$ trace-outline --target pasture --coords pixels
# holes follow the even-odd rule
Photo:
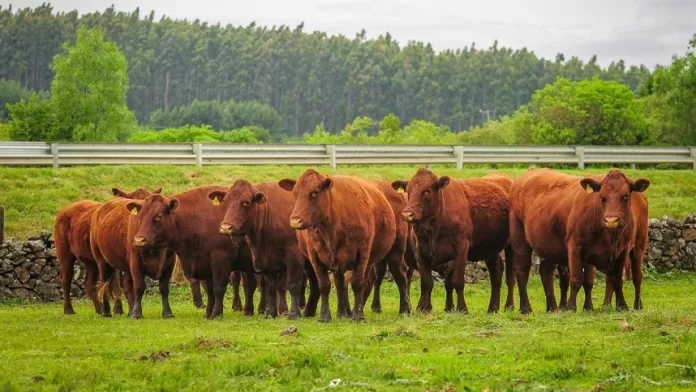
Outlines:
[[[489,292],[488,281],[466,286],[471,315],[443,313],[444,293],[441,284],[436,285],[433,314],[397,317],[398,294],[394,283],[385,283],[382,315],[366,310],[366,322],[359,324],[343,319],[324,325],[314,319],[288,320],[284,318],[269,320],[257,315],[248,318],[226,308],[224,318],[212,321],[204,320],[204,312],[193,307],[188,286],[174,289],[172,306],[176,319],[161,320],[158,295],[148,295],[144,301],[144,320],[131,320],[120,315],[108,320],[97,316],[86,300],[76,301],[77,316],[63,316],[61,304],[7,304],[0,307],[0,350],[3,364],[0,368],[0,389],[7,391],[32,390],[60,391],[75,390],[176,390],[209,391],[228,389],[243,390],[411,390],[418,391],[509,390],[657,390],[692,389],[696,387],[696,303],[688,300],[696,282],[696,276],[676,273],[671,275],[648,275],[644,287],[644,311],[617,312],[600,308],[604,286],[599,280],[593,295],[597,310],[590,312],[544,314],[543,293],[538,276],[531,278],[530,294],[536,313],[524,317],[516,311],[491,315],[485,313]],[[419,291],[417,281],[411,294],[416,300]],[[629,282],[626,295],[633,295]],[[332,295],[331,306],[334,312],[336,303]]]
[[[113,186],[130,190],[141,187],[151,190],[162,186],[164,194],[176,193],[193,187],[212,184],[229,185],[236,179],[244,178],[252,182],[277,181],[285,177],[296,178],[305,170],[305,166],[223,166],[202,168],[166,165],[115,166],[71,167],[54,170],[50,168],[22,168],[0,167],[0,204],[5,206],[5,235],[23,239],[35,234],[42,229],[52,229],[56,213],[65,205],[84,198],[102,202],[112,197],[110,191]],[[632,178],[644,177],[650,179],[652,183],[646,194],[649,200],[651,217],[671,216],[675,218],[683,218],[696,210],[696,199],[692,197],[696,191],[696,170],[623,170]],[[341,166],[333,173],[352,174],[375,179],[410,179],[418,166],[382,166]],[[432,170],[439,175],[448,175],[454,178],[466,178],[484,175],[493,170],[489,168],[466,168],[460,171],[450,165],[444,166],[432,165]],[[584,171],[572,170],[562,170],[570,174],[581,175],[606,172],[607,168],[592,167]],[[527,170],[523,168],[511,169],[504,168],[498,171],[516,178]],[[329,167],[316,167],[321,173],[332,173]]]

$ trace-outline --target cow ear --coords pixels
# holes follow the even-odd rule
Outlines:
[[[212,201],[212,204],[216,206],[220,204],[220,203],[224,198],[225,197],[225,193],[221,191],[213,191],[208,194],[208,198]]]
[[[398,192],[403,194],[406,190],[408,185],[408,181],[406,181],[396,180],[391,183],[392,188]]]
[[[129,211],[131,215],[138,215],[143,205],[139,202],[129,202],[126,206],[127,210]]]
[[[170,212],[174,211],[178,206],[179,205],[179,201],[176,199],[171,199],[169,202],[168,208]]]
[[[443,176],[439,178],[437,184],[438,189],[442,189],[446,187],[450,182],[450,178],[447,176]]]
[[[326,191],[330,190],[332,188],[333,184],[333,180],[327,177],[326,177],[322,183],[321,186],[321,190]]]
[[[162,190],[162,188],[159,188],[151,192],[153,194],[160,194]]]
[[[253,202],[260,204],[260,205],[266,203],[267,199],[266,195],[265,194],[261,192],[256,192],[258,193],[255,193],[253,198]]]
[[[585,178],[580,181],[580,183],[581,187],[586,190],[587,193],[597,192],[601,190],[601,184],[597,181],[593,179],[589,178]]]
[[[291,192],[296,184],[296,180],[285,178],[287,179],[279,180],[278,184],[281,188],[289,192]]]
[[[636,182],[631,185],[631,191],[634,192],[643,192],[648,189],[649,185],[650,185],[650,181],[646,179],[638,179]]]
[[[112,188],[112,193],[114,196],[126,198],[131,198],[128,196],[130,196],[129,194],[117,188]]]

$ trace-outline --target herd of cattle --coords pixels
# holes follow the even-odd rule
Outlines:
[[[165,197],[160,189],[150,192],[140,189],[130,193],[113,188],[114,199],[103,203],[80,201],[61,209],[55,222],[55,246],[61,269],[65,314],[74,314],[70,298],[75,261],[80,259],[86,268],[85,286],[97,313],[111,317],[110,299],[115,299],[114,313],[122,314],[121,293],[125,294],[131,318],[141,318],[146,276],[159,281],[163,317],[173,317],[168,299],[170,279],[177,263],[191,284],[195,305],[203,307],[200,285],[203,281],[207,297],[206,318],[214,318],[223,315],[223,299],[230,281],[233,287],[233,310],[243,310],[238,290],[242,285],[245,295],[244,314],[254,314],[253,296],[258,287],[261,294],[258,312],[272,318],[285,313],[291,318],[315,316],[320,298],[319,321],[330,322],[329,297],[332,277],[336,287],[338,316],[363,321],[366,299],[374,289],[372,309],[380,312],[380,286],[388,267],[400,293],[399,313],[411,313],[410,286],[414,270],[419,272],[421,290],[417,310],[432,312],[433,271],[445,279],[445,311],[468,311],[464,296],[465,268],[468,260],[485,260],[490,275],[491,293],[488,312],[498,312],[504,272],[508,288],[505,310],[514,308],[514,286],[518,284],[521,313],[531,312],[527,289],[533,251],[541,258],[540,272],[548,311],[558,310],[554,289],[555,271],[560,270],[561,308],[575,311],[578,290],[585,288],[585,310],[592,309],[591,293],[596,268],[607,275],[604,305],[609,305],[615,293],[617,309],[628,309],[622,290],[624,272],[632,275],[635,291],[634,309],[641,309],[642,261],[647,247],[648,207],[644,192],[651,183],[646,179],[631,180],[616,168],[606,174],[581,178],[548,169],[530,169],[517,181],[497,173],[473,179],[454,179],[420,168],[409,181],[380,181],[340,175],[323,175],[309,168],[297,179],[253,184],[239,178],[229,187],[203,186]],[[349,298],[349,285],[354,293],[352,311]],[[291,301],[288,309],[285,292],[289,291]]]

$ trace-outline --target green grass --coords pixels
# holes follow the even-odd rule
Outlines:
[[[65,205],[81,199],[106,200],[111,197],[110,190],[113,186],[130,190],[139,187],[151,189],[163,187],[165,193],[174,193],[193,187],[208,184],[230,185],[235,179],[242,177],[254,182],[274,181],[287,177],[297,177],[306,168],[299,166],[223,166],[198,168],[177,166],[144,166],[108,166],[63,168],[55,170],[48,168],[16,168],[0,167],[0,204],[6,207],[6,235],[21,238],[36,234],[42,229],[52,229],[55,215]],[[643,177],[652,180],[652,185],[646,193],[649,199],[651,217],[671,216],[677,218],[683,218],[696,210],[696,170],[626,170],[627,174],[633,178]],[[349,173],[377,179],[409,179],[416,170],[417,166],[350,166],[339,167],[338,173]],[[463,178],[485,175],[492,170],[481,168],[458,171],[450,166],[432,166],[437,174]],[[567,170],[573,174],[602,173],[607,169],[593,168],[585,171]],[[502,169],[501,172],[517,177],[524,173],[527,169]],[[329,167],[319,167],[322,172],[330,173]]]
[[[398,295],[392,282],[385,284],[382,315],[366,311],[367,322],[360,324],[338,319],[329,324],[320,324],[314,319],[299,320],[250,318],[228,311],[221,320],[205,321],[203,311],[193,308],[187,286],[174,290],[172,306],[176,319],[161,320],[158,295],[145,297],[143,321],[118,317],[103,319],[95,315],[86,300],[77,301],[77,316],[63,316],[61,304],[13,304],[0,306],[0,390],[189,390],[193,391],[242,390],[327,390],[331,380],[340,379],[341,390],[543,390],[667,390],[696,388],[696,301],[686,300],[696,284],[696,274],[652,275],[644,284],[644,310],[621,313],[611,310],[548,314],[543,312],[543,296],[538,277],[533,277],[530,292],[536,314],[525,316],[512,312],[490,315],[485,313],[489,293],[488,282],[466,286],[469,315],[443,313],[444,295],[441,286],[436,286],[433,315],[396,316]],[[595,307],[599,307],[604,283],[598,283],[594,292]],[[299,332],[286,336],[280,332],[293,325]],[[412,302],[416,302],[419,289],[413,289]],[[335,298],[332,291],[331,308],[335,313]]]

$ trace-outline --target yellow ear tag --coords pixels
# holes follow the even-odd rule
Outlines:
[[[401,187],[396,191],[399,193],[404,193],[404,188],[401,188]]]
[[[212,200],[212,204],[215,206],[217,206],[221,203],[220,202],[217,196]]]
[[[588,194],[593,193],[593,189],[589,184],[586,188],[586,190]]]
[[[137,216],[138,214],[138,212],[137,208],[133,207],[135,208],[131,209],[130,213],[132,214],[130,215]]]

